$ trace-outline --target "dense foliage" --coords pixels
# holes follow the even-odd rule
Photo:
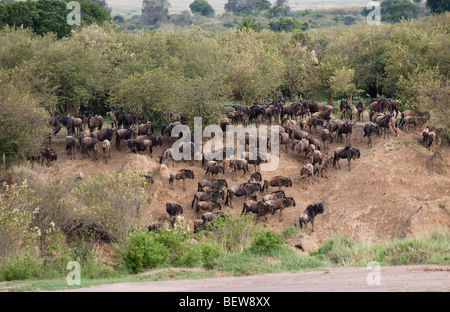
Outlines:
[[[172,30],[142,31],[134,34],[120,31],[112,24],[86,26],[72,31],[71,36],[59,39],[51,34],[38,36],[30,30],[5,27],[0,33],[0,78],[2,82],[0,104],[4,113],[11,104],[15,103],[15,112],[35,110],[36,114],[26,118],[27,114],[22,114],[22,119],[14,122],[13,113],[8,115],[12,122],[0,130],[0,153],[5,153],[8,158],[22,159],[40,144],[45,127],[37,127],[32,122],[43,124],[46,112],[50,114],[106,113],[117,108],[134,109],[159,125],[166,122],[168,112],[179,112],[185,122],[192,122],[194,116],[201,114],[205,123],[214,123],[224,118],[218,107],[238,102],[248,104],[283,97],[289,102],[302,98],[320,101],[337,99],[346,96],[356,99],[383,95],[401,100],[403,108],[415,107],[440,109],[439,120],[448,125],[447,89],[450,69],[447,51],[450,44],[448,13],[413,21],[406,21],[374,27],[366,25],[337,28],[294,30],[279,33],[260,29],[251,21],[239,30],[212,35],[197,27],[176,28]],[[16,130],[29,126],[33,131],[27,133],[26,138],[19,138],[24,132]],[[23,125],[14,129],[13,124]],[[281,17],[280,22],[290,17]]]

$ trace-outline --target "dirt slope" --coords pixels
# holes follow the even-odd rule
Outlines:
[[[280,165],[277,171],[263,173],[263,179],[280,175],[292,177],[293,187],[285,190],[287,196],[293,195],[297,207],[290,207],[283,212],[284,222],[279,222],[278,215],[269,217],[268,226],[278,230],[288,226],[298,226],[298,218],[308,204],[320,201],[324,203],[325,213],[316,218],[314,233],[309,225],[305,233],[312,243],[312,248],[339,233],[345,233],[354,238],[368,239],[377,242],[405,236],[414,236],[431,232],[437,227],[450,227],[450,150],[444,147],[437,156],[430,160],[432,153],[427,150],[420,141],[420,135],[399,131],[399,137],[391,135],[389,139],[373,138],[373,148],[367,148],[367,142],[363,135],[363,123],[359,122],[354,126],[352,145],[361,148],[361,158],[351,162],[352,171],[347,171],[347,160],[341,160],[341,170],[330,168],[328,172],[328,179],[321,178],[311,185],[306,190],[300,187],[300,167],[308,161],[291,150],[287,153],[280,151]],[[162,222],[169,219],[164,207],[167,201],[181,203],[184,208],[184,217],[189,221],[195,220],[195,212],[190,207],[199,180],[205,178],[205,171],[198,160],[191,168],[189,161],[176,163],[174,168],[171,163],[168,169],[159,165],[158,158],[171,143],[167,141],[163,146],[154,148],[152,159],[145,155],[132,155],[123,143],[121,152],[112,147],[111,159],[108,164],[88,158],[82,158],[78,152],[76,160],[70,160],[65,153],[63,142],[57,142],[58,162],[49,168],[40,167],[36,169],[49,177],[72,178],[79,172],[86,174],[90,172],[112,170],[116,171],[135,170],[145,173],[149,171],[154,173],[155,183],[151,189],[152,201],[148,208],[148,219],[142,221],[143,225]],[[168,188],[168,173],[183,168],[194,170],[195,179],[186,181],[186,191],[182,190],[181,181],[176,182],[174,191]],[[241,213],[243,200],[236,197],[233,201],[234,209],[223,205],[223,212]],[[249,174],[244,178],[240,173],[236,181],[232,181],[232,172],[227,168],[225,176],[230,186],[248,181]],[[343,144],[333,143],[330,147],[330,151]]]

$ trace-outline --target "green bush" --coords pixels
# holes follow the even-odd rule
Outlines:
[[[252,243],[249,250],[257,254],[264,255],[269,255],[275,251],[278,251],[283,248],[284,239],[283,235],[272,230],[268,230],[257,234]]]
[[[35,257],[28,253],[24,254],[17,254],[13,256],[7,258],[3,258],[0,264],[0,281],[4,281],[21,280],[39,277],[43,276],[45,271],[44,266],[42,259]]]

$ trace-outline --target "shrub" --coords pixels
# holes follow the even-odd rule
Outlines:
[[[267,255],[273,253],[274,251],[278,251],[283,248],[284,239],[283,235],[272,230],[268,230],[257,234],[252,243],[249,249],[253,252],[257,254],[263,255]]]

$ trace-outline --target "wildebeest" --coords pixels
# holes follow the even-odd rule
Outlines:
[[[203,213],[202,211],[208,211],[221,210],[221,204],[216,202],[208,201],[201,201],[197,202],[195,211],[197,214],[197,219],[199,215]]]
[[[406,110],[401,113],[401,118],[399,122],[399,126],[403,126],[405,117],[408,116],[414,116],[421,117],[424,122],[428,121],[430,118],[430,112],[426,110],[422,110],[416,109],[414,110]]]
[[[375,134],[379,136],[377,137],[381,137],[381,133],[379,125],[371,122],[367,122],[364,127],[364,133],[363,137],[366,137],[367,135],[368,141],[368,147],[372,147],[372,135]]]
[[[102,149],[103,157],[106,165],[108,162],[108,158],[109,160],[111,156],[110,151],[110,147],[111,145],[109,140],[105,139],[102,144]]]
[[[308,163],[301,168],[300,173],[300,177],[302,182],[302,186],[305,190],[306,189],[306,185],[308,182],[308,180],[312,180],[313,185],[314,183],[314,168],[312,164]]]
[[[394,118],[389,114],[379,114],[373,114],[373,118],[376,124],[378,124],[381,130],[383,130],[383,138],[386,138],[386,132],[388,135],[388,139],[390,136],[390,132],[391,128],[395,133],[395,136],[398,136],[396,128],[396,123]]]
[[[86,153],[89,158],[89,151],[92,151],[94,156],[94,160],[97,160],[98,158],[98,140],[94,139],[90,137],[83,137],[82,141],[81,139],[82,155],[83,155]]]
[[[272,214],[275,214],[278,209],[280,211],[279,216],[279,222],[282,222],[283,220],[282,216],[282,212],[285,208],[290,207],[295,207],[296,203],[293,197],[292,196],[288,197],[283,197],[272,200],[266,201],[264,201],[273,205]]]
[[[90,116],[88,119],[88,123],[90,131],[93,132],[96,127],[99,130],[101,130],[103,125],[103,119],[101,116],[97,115],[93,116]]]
[[[144,124],[140,124],[138,127],[138,135],[149,135],[154,133],[155,129],[155,125],[151,122],[150,121]]]
[[[213,225],[214,223],[213,221],[218,217],[225,217],[224,213],[220,211],[209,211],[202,214],[201,215],[200,219],[196,219],[194,222],[194,233],[207,229],[207,224],[209,224]]]
[[[327,153],[328,153],[329,149],[329,145],[331,142],[331,134],[329,130],[327,129],[323,129],[320,136],[322,143],[324,152]]]
[[[70,157],[70,159],[75,159],[75,155],[76,143],[75,138],[74,140],[73,136],[66,136],[65,140],[65,144],[67,155],[71,156]]]
[[[288,118],[292,118],[296,119],[298,115],[301,111],[301,103],[299,102],[294,102],[292,103],[283,105],[282,109],[281,110],[281,115],[282,119],[286,114],[288,117]]]
[[[246,200],[243,205],[243,209],[241,213],[241,214],[245,214],[249,212],[252,212],[256,214],[256,220],[258,221],[260,217],[264,217],[265,221],[267,221],[267,219],[266,215],[271,212],[272,212],[273,208],[272,204],[267,202],[250,200]]]
[[[248,161],[244,159],[237,160],[233,159],[231,160],[230,161],[230,168],[232,169],[233,175],[233,180],[237,179],[236,178],[236,174],[238,170],[242,170],[245,177],[245,175],[248,171],[249,173],[248,165]]]
[[[431,150],[432,145],[437,141],[437,136],[435,132],[436,131],[429,131],[427,138],[428,139],[427,144],[428,149]]]
[[[152,154],[153,148],[152,141],[147,139],[142,140],[134,139],[129,139],[125,141],[130,149],[133,153],[137,153],[143,151],[147,151],[148,155],[151,156]]]
[[[178,216],[182,214],[183,214],[183,210],[182,206],[178,203],[179,204],[176,204],[172,202],[167,202],[166,205],[166,211],[169,215],[171,224],[173,225],[176,218]]]
[[[80,118],[73,117],[69,115],[61,118],[61,122],[62,121],[64,126],[66,126],[68,135],[72,135],[77,134],[79,137],[82,132],[82,119]]]
[[[210,187],[220,189],[229,187],[228,186],[227,181],[224,179],[217,179],[213,180],[202,180],[198,182],[198,191],[203,191],[205,187]]]
[[[265,201],[274,200],[276,199],[285,197],[285,192],[282,190],[278,190],[280,191],[275,191],[269,194],[263,196],[262,200]]]
[[[285,151],[287,154],[288,150],[288,146],[290,142],[290,138],[288,133],[284,132],[286,133],[279,133],[280,146],[282,144],[286,145],[285,146]],[[282,128],[281,126],[280,128]]]
[[[318,203],[315,203],[307,206],[307,207],[301,215],[299,219],[299,225],[302,230],[304,225],[306,230],[307,222],[311,222],[312,226],[312,230],[314,233],[314,221],[317,214],[322,214],[324,211],[324,207],[322,202]]]
[[[347,99],[342,99],[340,103],[340,107],[341,117],[342,119],[346,119],[348,120],[350,116],[351,108],[349,104]]]
[[[171,159],[173,167],[174,165],[174,159],[172,155],[172,148],[168,148],[164,150],[162,156],[159,157],[160,161],[159,159],[160,164],[162,164],[166,161],[167,161],[167,165],[168,167]]]
[[[346,144],[350,146],[351,144],[351,140],[352,128],[353,124],[350,122],[347,122],[339,124],[337,132],[337,142],[343,143],[342,142],[342,135],[345,134],[346,136]]]
[[[194,175],[193,171],[185,169],[183,169],[177,172],[173,172],[170,174],[169,183],[171,185],[171,189],[173,189],[173,185],[175,180],[182,180],[183,182],[183,190],[185,190],[185,180],[188,179],[194,179]]]
[[[365,108],[364,101],[361,99],[360,99],[357,104],[356,107],[357,111],[358,121],[364,121],[364,112]]]
[[[53,161],[57,161],[57,155],[56,151],[50,148],[43,148],[45,149],[41,152],[41,156],[42,160],[45,160],[47,167],[50,166],[50,162]]]
[[[281,190],[282,187],[292,187],[292,181],[289,177],[277,176],[269,180],[264,180],[263,191],[269,189],[269,187],[278,187],[278,190]]]
[[[340,170],[340,166],[339,161],[341,159],[347,159],[348,161],[348,170],[350,171],[351,170],[350,163],[351,165],[351,160],[358,158],[360,158],[360,151],[359,149],[354,147],[347,146],[345,147],[339,147],[335,149],[333,159],[333,165],[337,170],[336,165],[337,164]]]
[[[225,175],[225,170],[224,165],[221,161],[208,161],[207,165],[206,166],[206,170],[205,174],[206,176],[209,172],[212,176],[214,180],[221,171],[223,175],[224,173]]]
[[[116,149],[120,151],[120,141],[123,140],[125,141],[132,138],[136,135],[136,131],[134,129],[130,128],[128,129],[122,129],[116,130]]]
[[[305,159],[307,154],[307,150],[308,148],[310,143],[309,142],[307,139],[302,139],[302,140],[295,142],[292,143],[292,151],[295,151],[300,154],[300,153],[304,152],[305,154]]]
[[[248,183],[255,183],[262,182],[262,176],[260,172],[259,171],[255,171],[257,172],[252,173],[248,181]]]
[[[105,128],[107,129],[99,130],[91,132],[90,136],[93,138],[97,139],[99,141],[109,140],[111,142],[113,137],[114,131],[114,130],[110,128]]]
[[[317,134],[317,126],[323,126],[323,121],[317,116],[311,116],[306,119],[306,123],[309,128],[309,133],[312,133],[312,128],[314,128],[314,129]]]
[[[267,161],[267,157],[264,155],[260,153],[243,152],[240,159],[244,159],[247,160],[248,164],[252,164],[254,165],[254,169],[255,171],[259,170],[259,167],[261,163],[266,163]],[[258,166],[258,170],[257,168]]]
[[[403,119],[403,128],[405,132],[410,132],[408,131],[411,124],[414,128],[414,132],[416,132],[418,126],[419,128],[424,122],[425,121],[421,118],[423,117],[415,116],[405,116]]]
[[[53,129],[53,135],[55,135],[60,131],[61,127],[59,122],[59,118],[56,116],[51,116],[49,119],[49,124]]]
[[[194,207],[195,201],[208,201],[219,202],[220,199],[224,200],[225,196],[225,192],[223,190],[219,190],[216,192],[201,192],[203,191],[197,192],[195,193],[191,206],[192,209]]]
[[[233,186],[227,189],[227,193],[225,205],[231,204],[230,205],[231,208],[232,206],[232,198],[236,196],[236,197],[240,197],[245,196],[246,201],[250,195],[251,195],[257,192],[257,191],[262,192],[262,188],[260,184],[261,183],[244,183],[239,185]]]
[[[332,165],[333,163],[333,157],[331,156],[326,156],[319,160],[319,162],[314,165],[314,175],[318,175],[317,176],[320,174],[322,178],[328,178],[327,175],[328,170],[328,166]],[[326,173],[324,177],[324,172]]]

